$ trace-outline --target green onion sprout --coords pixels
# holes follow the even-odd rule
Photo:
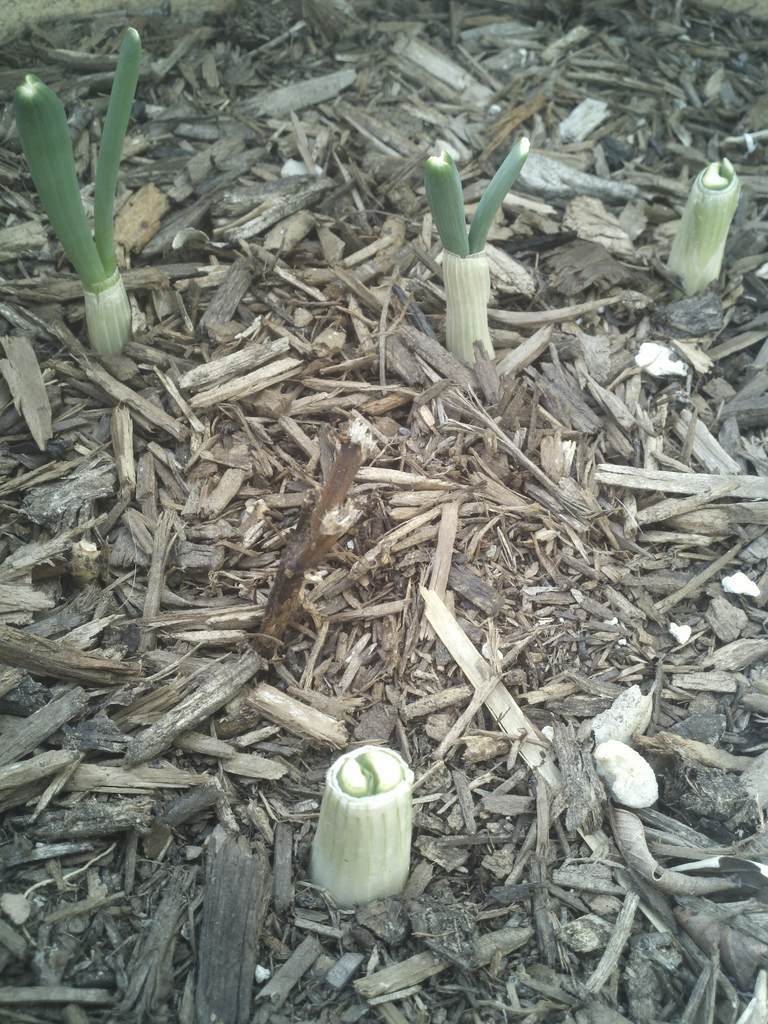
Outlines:
[[[464,258],[470,253],[465,219],[462,182],[456,165],[450,154],[444,151],[438,156],[431,157],[426,161],[425,176],[426,194],[444,249]]]
[[[670,252],[667,268],[680,276],[685,292],[689,296],[701,291],[719,277],[728,233],[739,200],[740,183],[732,165],[726,158],[709,164],[695,179],[689,193],[681,221]]]
[[[409,872],[412,822],[411,794],[414,778],[412,772],[397,752],[376,746],[365,746],[343,755],[334,762],[327,774],[317,830],[312,847],[310,870],[312,882],[328,891],[338,907],[350,907],[399,894],[404,888]]]
[[[530,148],[530,141],[524,137],[514,145],[482,195],[468,231],[465,220],[462,186],[458,170],[450,155],[444,152],[427,160],[425,166],[426,194],[443,247],[443,270],[446,295],[446,344],[450,352],[471,365],[475,360],[474,343],[479,340],[488,357],[493,357],[494,351],[488,326],[487,309],[490,293],[490,275],[487,257],[484,251],[488,232],[504,198],[518,176],[527,158]]]
[[[114,200],[122,148],[139,73],[141,47],[139,34],[129,27],[123,39],[103,129],[96,171],[93,235],[87,222],[80,195],[66,113],[58,96],[34,75],[27,75],[16,91],[14,105],[15,120],[32,179],[57,237],[83,284],[88,332],[93,348],[103,356],[117,355],[131,335],[131,314],[129,301],[117,267],[114,245],[113,222]]]

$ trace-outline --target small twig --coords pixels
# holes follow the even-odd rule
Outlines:
[[[343,443],[332,465],[327,479],[316,501],[306,507],[301,516],[294,535],[284,550],[268,600],[258,639],[274,643],[280,640],[295,614],[300,603],[302,587],[306,574],[322,563],[338,541],[357,521],[359,512],[346,503],[347,496],[370,443],[365,426],[357,421],[350,429],[349,438]]]
[[[605,984],[616,967],[622,952],[630,936],[635,915],[641,898],[635,892],[629,892],[626,897],[615,923],[613,931],[604,951],[600,961],[585,985],[589,993],[598,993]]]

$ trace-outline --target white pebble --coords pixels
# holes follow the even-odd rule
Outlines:
[[[655,774],[649,763],[637,752],[622,742],[612,740],[599,744],[594,753],[598,775],[603,779],[614,799],[625,807],[642,808],[651,806],[658,800],[658,786]]]
[[[760,592],[759,587],[743,572],[739,571],[729,576],[723,578],[721,582],[722,588],[725,592],[752,597],[760,597]]]
[[[677,376],[687,376],[687,366],[682,362],[672,359],[672,353],[670,349],[652,342],[646,342],[641,344],[635,358],[636,365],[654,377]]]
[[[310,173],[305,163],[301,160],[287,159],[284,163],[281,169],[281,177],[285,178],[293,176],[304,176]],[[316,166],[314,170],[315,176],[320,177],[323,173],[322,168]]]
[[[15,925],[22,925],[29,919],[32,909],[30,903],[22,893],[3,893],[0,897],[0,908],[10,919]]]
[[[677,641],[680,645],[684,645],[689,641],[692,634],[692,630],[690,626],[686,624],[679,625],[673,622],[669,623],[669,632]]]
[[[624,691],[616,698],[610,708],[596,716],[592,723],[592,730],[597,744],[599,745],[611,740],[617,740],[623,743],[628,743],[634,735],[643,734],[647,728],[651,718],[653,704],[651,694],[643,695],[639,686],[635,684]]]

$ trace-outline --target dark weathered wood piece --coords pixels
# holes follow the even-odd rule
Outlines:
[[[8,626],[0,626],[0,664],[26,669],[33,676],[53,677],[58,680],[73,680],[87,685],[100,686],[117,685],[139,675],[141,670],[138,665],[118,662],[95,655],[86,654],[70,646],[43,638]]]
[[[152,802],[148,800],[123,800],[112,803],[103,801],[89,800],[62,811],[46,811],[35,821],[31,815],[12,819],[8,823],[28,838],[36,841],[57,842],[110,835],[134,829],[144,833],[149,827],[153,812]]]
[[[443,377],[463,387],[473,387],[477,384],[474,374],[457,358],[453,355],[437,340],[409,325],[401,325],[396,336],[411,353],[415,357],[420,357]]]
[[[83,710],[87,702],[87,697],[83,688],[75,687],[24,720],[0,747],[0,766],[13,763],[36,748],[40,743]]]
[[[257,1020],[268,1021],[273,1010],[281,1006],[293,988],[317,959],[320,954],[322,948],[317,938],[310,934],[301,943],[287,960],[261,990],[258,994],[258,999],[267,1001],[268,1005],[262,1008],[257,1015]]]
[[[147,577],[147,585],[143,612],[145,620],[149,620],[159,613],[161,605],[161,596],[165,581],[166,564],[175,538],[175,530],[176,516],[170,511],[166,510],[161,513],[154,531],[151,561]],[[141,650],[145,651],[154,647],[156,640],[156,632],[151,629],[144,629],[141,641]]]
[[[569,723],[567,726],[556,720],[554,726],[554,746],[561,772],[566,806],[566,828],[570,831],[582,829],[589,833],[596,832],[600,827],[606,799],[602,783],[596,774],[593,760],[577,741],[573,725]]]
[[[112,992],[106,989],[82,988],[60,985],[48,986],[8,986],[0,987],[0,1006],[44,1005],[77,1004],[97,1006],[111,1004],[113,1000]]]
[[[118,1013],[138,1022],[159,1020],[163,1015],[163,1009],[173,989],[174,975],[173,962],[179,928],[188,903],[190,889],[194,879],[194,871],[187,869],[172,869],[170,876],[164,883],[163,895],[153,915],[151,924],[134,948],[126,970],[128,984],[118,1007]]]
[[[212,1020],[231,1024],[245,1024],[249,1019],[260,935],[270,896],[271,882],[268,861],[264,849],[258,845],[252,852],[244,839],[230,836],[218,825],[208,842],[206,861],[206,882],[197,962],[198,966],[195,1014],[196,1024],[211,1024]]]
[[[489,616],[493,617],[500,613],[504,605],[504,598],[498,591],[465,565],[453,562],[448,579],[448,586]]]
[[[219,663],[205,678],[201,685],[190,693],[157,722],[129,742],[125,760],[125,766],[135,766],[154,757],[171,745],[174,739],[203,721],[234,697],[261,668],[262,662],[258,655],[251,654],[234,663],[228,662]]]
[[[196,786],[174,797],[158,815],[158,822],[175,828],[193,819],[215,806],[222,797],[222,791],[214,784]]]
[[[338,991],[345,987],[358,972],[365,958],[361,953],[346,952],[339,959],[327,973],[325,977],[326,984]]]
[[[273,855],[273,905],[276,913],[283,914],[290,906],[293,894],[292,887],[292,853],[293,831],[289,822],[281,821],[276,824]]]
[[[240,258],[230,266],[227,275],[212,297],[205,312],[198,325],[197,334],[204,337],[210,327],[229,322],[249,288],[253,277],[253,265],[251,261],[245,258]]]

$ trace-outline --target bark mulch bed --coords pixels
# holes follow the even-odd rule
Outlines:
[[[358,3],[246,3],[233,15],[184,27],[158,15],[134,20],[147,52],[121,174],[117,228],[137,330],[123,357],[101,362],[86,345],[80,288],[50,236],[20,156],[8,104],[0,121],[0,372],[0,1020],[88,1022],[503,1022],[754,1024],[768,1020],[764,802],[768,799],[768,312],[765,24],[680,3]],[[371,740],[397,747],[416,772],[413,868],[404,898],[341,913],[305,876],[325,770],[338,751]],[[423,196],[421,162],[435,143],[457,151],[471,207],[512,139],[526,132],[535,152],[490,236],[496,357],[469,370],[444,351],[440,249]],[[107,15],[35,30],[2,49],[0,80],[5,99],[28,70],[60,91],[70,116],[81,181],[88,181],[124,20]],[[664,263],[691,178],[718,154],[734,162],[744,190],[719,287],[683,300]],[[592,720],[634,685],[650,699],[651,723],[634,744],[658,772],[660,801],[633,813],[611,802],[594,772]],[[667,344],[686,374],[656,379],[635,365],[644,341]],[[724,593],[721,580],[740,569],[758,585],[759,597]],[[699,874],[672,869],[706,860]]]

